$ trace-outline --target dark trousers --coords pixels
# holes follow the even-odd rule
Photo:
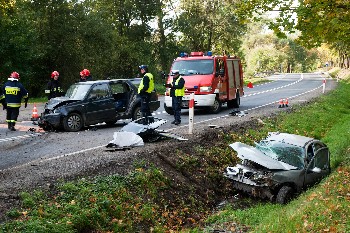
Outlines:
[[[140,93],[141,101],[141,107],[142,117],[144,117],[144,119],[143,123],[146,124],[154,122],[154,118],[152,117],[149,105],[150,101],[151,94],[149,93],[142,93],[141,95]]]
[[[6,122],[11,123],[16,123],[17,121],[17,119],[19,115],[19,107],[7,107]]]
[[[174,117],[175,121],[180,122],[181,122],[181,110],[182,100],[182,96],[177,97],[173,96],[172,99],[172,105],[174,113]]]

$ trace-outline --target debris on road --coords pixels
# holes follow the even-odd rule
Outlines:
[[[235,110],[229,113],[229,114],[233,116],[236,116],[241,117],[247,115],[248,113],[244,111]]]
[[[143,142],[155,142],[159,140],[159,139],[163,137],[176,139],[181,141],[188,140],[180,136],[163,130],[158,130],[159,127],[167,122],[167,120],[159,119],[161,118],[152,117],[152,123],[147,124],[143,124],[144,120],[142,118],[132,121],[126,125],[118,132],[114,133],[115,139],[109,143],[114,145],[121,147],[130,146],[134,146],[132,139],[134,134],[143,140]],[[126,135],[128,133],[131,135]]]

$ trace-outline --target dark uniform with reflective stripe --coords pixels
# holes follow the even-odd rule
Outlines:
[[[48,94],[48,100],[50,100],[52,98],[59,97],[63,95],[64,94],[63,91],[61,84],[58,80],[50,80],[47,85],[47,89],[45,91],[46,94]]]
[[[181,123],[181,113],[182,99],[185,94],[185,81],[180,74],[176,74],[173,79],[172,85],[170,91],[170,95],[172,98],[172,105],[174,113],[174,120],[172,123],[177,125]]]
[[[3,85],[2,89],[2,93],[4,93],[6,105],[7,105],[7,109],[6,122],[8,123],[8,127],[9,129],[15,131],[14,127],[18,117],[19,113],[19,109],[21,105],[21,101],[24,97],[27,104],[28,96],[28,92],[24,87],[18,80],[18,79],[13,78],[9,78],[7,82]]]

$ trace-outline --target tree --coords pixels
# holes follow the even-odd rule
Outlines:
[[[297,42],[309,48],[313,47],[317,47],[324,43],[326,43],[338,51],[342,61],[348,61],[348,55],[350,47],[350,2],[341,0],[337,1],[331,0],[299,0],[297,5],[295,5],[295,1],[265,0],[246,1],[242,0],[238,2],[238,6],[236,9],[236,14],[242,19],[246,19],[247,17],[251,17],[256,20],[260,19],[259,15],[269,11],[278,11],[279,15],[274,22],[270,24],[270,28],[274,30],[276,34],[281,37],[286,37],[286,33],[294,33],[299,30],[300,34]]]
[[[208,0],[198,1],[189,1],[181,0],[181,7],[182,11],[177,21],[177,27],[176,29],[182,33],[182,44],[187,45],[191,51],[207,51],[211,50],[217,53],[226,52],[224,53],[239,54],[241,42],[240,38],[244,34],[245,30],[244,24],[241,23],[233,12],[234,12],[235,5],[231,3],[231,1]]]

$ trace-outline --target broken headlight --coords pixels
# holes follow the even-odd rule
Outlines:
[[[271,179],[272,175],[271,173],[267,172],[257,172],[253,173],[250,177],[251,180],[256,182],[258,183],[265,182],[270,179]]]

